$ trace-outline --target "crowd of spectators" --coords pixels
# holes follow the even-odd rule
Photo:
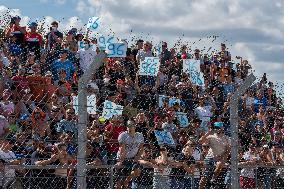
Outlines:
[[[201,54],[199,49],[190,50],[184,45],[180,48],[170,48],[166,42],[162,43],[161,53],[157,53],[150,42],[140,39],[135,43],[135,47],[127,48],[126,58],[106,58],[99,70],[94,70],[93,78],[88,84],[88,93],[96,95],[97,114],[90,114],[87,126],[87,165],[115,165],[115,188],[165,188],[206,188],[210,187],[230,188],[230,172],[228,168],[230,161],[230,114],[229,104],[232,93],[241,85],[252,69],[248,61],[240,59],[240,63],[233,63],[231,54],[225,44],[221,44],[219,51],[211,54]],[[96,38],[90,38],[79,33],[75,27],[66,33],[59,32],[57,21],[52,22],[48,34],[37,33],[37,22],[29,23],[28,28],[20,26],[21,17],[13,17],[3,33],[0,43],[0,135],[1,139],[0,158],[0,188],[71,188],[76,186],[76,169],[44,169],[45,165],[76,165],[78,131],[77,126],[78,116],[73,107],[73,96],[78,95],[78,80],[86,70],[97,54],[104,51],[98,47]],[[277,95],[273,84],[264,74],[239,100],[238,112],[239,116],[238,137],[239,159],[240,165],[284,165],[284,113],[282,107],[282,101]],[[240,187],[251,188],[259,187],[272,188],[284,186],[284,168],[241,168],[240,173]],[[110,181],[109,168],[91,168],[87,173],[87,188],[107,188]],[[200,69],[204,77],[204,87],[192,84],[189,75],[183,72],[183,59],[195,59],[201,62]],[[160,68],[156,77],[139,75],[139,63],[147,57],[160,57]],[[123,114],[115,116],[108,120],[102,117],[103,104],[106,99],[124,107]],[[169,131],[175,141],[174,145],[159,145],[154,131]],[[189,122],[188,127],[181,127],[175,112],[186,112]],[[180,102],[169,106],[169,98],[164,99],[161,107],[158,102],[159,95],[179,98]],[[12,169],[7,165],[21,165],[42,165],[42,169]],[[84,43],[84,49],[78,48],[78,42]]]

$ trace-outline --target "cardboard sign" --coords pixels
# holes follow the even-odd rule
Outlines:
[[[93,18],[89,18],[89,20],[87,24],[87,29],[92,30],[96,30],[99,26],[99,17],[91,17]]]
[[[176,112],[176,116],[179,122],[181,127],[188,127],[189,123],[189,121],[186,113],[180,112]]]
[[[162,131],[154,130],[154,133],[156,137],[157,141],[159,145],[174,145],[175,143],[173,138],[170,132],[164,131]]]
[[[96,96],[94,95],[89,95],[91,96],[87,96],[87,112],[90,114],[96,114]],[[75,111],[76,114],[78,114],[78,96],[73,96],[73,107]]]
[[[106,45],[112,43],[114,43],[114,37],[112,36],[100,36],[98,39],[97,43],[100,50],[104,50],[106,49]]]
[[[106,100],[104,103],[103,111],[102,116],[103,117],[106,119],[110,119],[111,118],[115,115],[122,115],[124,106],[118,105],[110,101]]]
[[[188,59],[184,59],[183,62],[183,72],[189,74],[190,79],[193,84],[196,85],[203,86],[204,84],[204,79],[203,75],[200,70],[200,60]]]
[[[171,107],[176,103],[178,103],[180,105],[181,100],[175,97],[170,97],[163,95],[159,95],[159,107],[162,107],[163,105],[164,98],[165,100],[167,98],[169,101],[169,106]]]
[[[159,70],[160,64],[159,58],[157,57],[145,57],[145,60],[142,62],[140,62],[139,69],[139,75],[158,76],[157,75]]]
[[[106,45],[106,49],[107,57],[126,57],[127,45],[126,43],[109,43]]]

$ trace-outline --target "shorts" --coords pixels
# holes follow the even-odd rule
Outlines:
[[[142,169],[142,166],[138,163],[133,161],[133,159],[128,159],[124,161],[123,162],[122,164],[123,168],[119,168],[115,169],[114,177],[115,177],[116,182],[126,178],[128,176],[129,176],[132,171],[138,169]]]
[[[203,174],[204,177],[211,177],[213,175],[215,168],[215,162],[213,158],[205,158],[204,162],[204,166],[205,168]]]
[[[255,179],[253,178],[251,178],[240,176],[240,187],[243,188],[255,188],[256,182],[255,184]]]

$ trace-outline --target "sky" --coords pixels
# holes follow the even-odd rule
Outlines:
[[[179,38],[185,44],[189,44],[193,50],[195,48],[205,49],[205,54],[210,46],[212,50],[219,48],[220,42],[225,42],[234,59],[237,55],[249,60],[255,70],[255,75],[260,77],[263,73],[267,73],[268,80],[273,81],[278,87],[279,92],[283,91],[284,75],[284,0],[278,0],[183,0],[84,0],[1,0],[0,9],[0,15],[4,13],[9,7],[13,14],[22,16],[22,26],[31,21],[42,20],[45,16],[47,25],[54,20],[60,21],[60,30],[65,31],[73,27],[81,28],[85,31],[84,25],[88,22],[88,17],[99,16],[101,21],[101,30],[97,33],[113,33],[116,37],[132,39],[142,37],[155,43],[159,41],[168,41],[170,45],[175,44]],[[218,36],[214,42],[212,36]]]

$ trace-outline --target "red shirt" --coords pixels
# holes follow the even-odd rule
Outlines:
[[[29,84],[27,79],[25,78],[27,77],[21,76],[15,75],[17,76],[13,76],[12,79],[12,81],[14,81],[16,85],[17,90],[20,91],[24,90],[29,88]]]
[[[107,143],[106,147],[108,152],[112,153],[113,152],[117,152],[119,148],[118,139],[119,134],[125,131],[125,126],[113,126],[113,124],[109,123],[111,124],[109,124],[105,127],[105,131],[112,132],[110,136],[110,140],[106,141]]]
[[[42,36],[40,34],[36,33],[34,33],[28,32],[27,34],[26,32],[25,39],[26,42],[35,43],[39,43],[40,46],[42,43]]]

